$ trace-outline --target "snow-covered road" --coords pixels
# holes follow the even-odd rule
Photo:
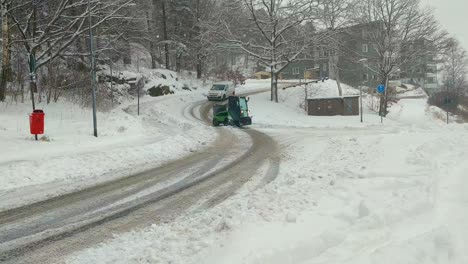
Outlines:
[[[366,112],[364,125],[354,117],[340,117],[318,118],[298,116],[298,102],[284,102],[281,106],[268,102],[268,94],[251,97],[251,105],[254,116],[254,128],[272,136],[279,144],[281,151],[281,164],[278,178],[266,186],[258,188],[258,176],[254,176],[237,194],[211,209],[194,207],[192,212],[166,223],[157,223],[143,230],[121,235],[105,244],[73,255],[66,262],[76,264],[94,261],[101,263],[189,263],[310,264],[314,263],[379,264],[383,263],[426,264],[468,263],[468,201],[465,159],[468,141],[464,136],[467,130],[465,125],[452,124],[447,126],[442,120],[437,120],[426,106],[424,99],[406,99],[394,106],[382,125],[375,114]]]
[[[188,207],[195,205],[200,208],[209,208],[223,201],[234,193],[259,172],[263,175],[262,185],[274,180],[278,172],[278,161],[276,143],[268,136],[254,130],[241,130],[230,128],[209,129],[214,131],[211,135],[204,135],[215,140],[213,144],[201,150],[194,150],[192,154],[154,169],[120,178],[51,199],[6,211],[0,213],[0,260],[15,263],[34,263],[47,261],[53,258],[58,259],[69,253],[109,239],[114,232],[129,231],[152,222],[155,217],[159,219],[171,219],[186,212]],[[208,122],[212,103],[203,100],[187,105],[179,105],[185,118],[204,128]]]
[[[269,94],[259,93],[265,85],[265,81],[254,81],[238,92],[252,92],[250,103],[254,124],[251,129],[241,130],[221,127],[215,130],[208,126],[209,104],[200,104],[201,93],[192,98],[171,97],[167,100],[143,102],[149,112],[144,118],[148,137],[136,138],[135,156],[141,157],[152,134],[171,136],[164,141],[155,141],[161,147],[171,140],[179,141],[177,132],[188,128],[190,132],[167,157],[189,156],[168,166],[130,177],[114,175],[116,181],[67,196],[26,210],[0,213],[0,238],[3,248],[13,247],[5,256],[13,263],[19,260],[32,263],[53,260],[76,264],[89,263],[168,263],[245,264],[276,263],[312,264],[321,263],[366,264],[396,263],[411,264],[468,264],[468,201],[465,159],[468,147],[468,139],[464,138],[468,127],[462,124],[445,125],[422,98],[404,99],[392,106],[390,113],[382,125],[376,114],[366,110],[363,123],[356,117],[307,117],[301,109],[303,88],[280,90],[280,104],[269,102]],[[115,134],[109,138],[110,146],[100,145],[104,152],[95,153],[88,143],[76,151],[79,157],[74,165],[79,166],[82,157],[88,155],[115,161],[123,166],[148,164],[156,166],[153,150],[160,148],[148,146],[147,164],[117,153],[131,150],[128,144],[116,148]],[[43,185],[22,187],[23,192],[42,193],[42,188],[54,190],[54,177],[42,176],[32,181]],[[60,158],[60,151],[71,152],[57,147],[40,160],[50,164],[66,164],[67,156]],[[2,166],[12,171],[23,162],[36,162],[32,154],[25,160],[12,157],[2,157],[5,161]],[[333,89],[333,81],[310,86],[315,94]],[[27,238],[25,245],[31,242],[33,233],[41,244],[18,248]],[[79,188],[79,177],[71,177],[68,182],[73,184],[70,188]],[[206,133],[220,134],[216,142],[208,142]],[[12,195],[20,189],[13,189],[2,194],[2,199]],[[128,125],[129,131],[143,131],[139,128]],[[37,166],[39,172],[45,172],[48,166]],[[19,184],[9,175],[11,187]],[[18,160],[12,165],[6,165],[8,159]],[[345,92],[355,93],[352,88],[345,87]],[[130,118],[130,124],[142,124]],[[155,173],[161,177],[151,177]]]
[[[90,121],[91,113],[89,109],[84,110],[73,104],[65,102],[49,105],[42,105],[46,113],[46,132],[50,141],[33,142],[27,132],[27,115],[21,116],[17,113],[29,112],[29,105],[9,106],[1,116],[5,130],[0,135],[2,151],[0,155],[0,210],[16,207],[85,188],[108,181],[139,173],[206,148],[213,143],[213,138],[203,136],[215,132],[209,127],[199,126],[197,121],[187,119],[183,111],[184,107],[203,99],[202,92],[191,94],[184,94],[158,98],[147,98],[141,101],[141,116],[136,116],[136,107],[133,102],[120,106],[111,112],[99,114],[99,138],[95,139],[89,132],[92,127]]]

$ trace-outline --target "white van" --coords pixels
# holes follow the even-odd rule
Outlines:
[[[231,82],[221,82],[217,83],[214,83],[207,96],[207,97],[209,101],[220,100],[225,100],[230,96],[236,95],[235,94],[235,85]]]

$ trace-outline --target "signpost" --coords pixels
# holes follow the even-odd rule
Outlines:
[[[36,81],[36,58],[34,54],[35,53],[30,53],[28,57],[28,61],[30,76],[30,89],[31,97],[33,112],[36,110],[35,103],[34,93],[37,92]],[[38,140],[38,136],[36,132],[35,137],[36,142]]]
[[[379,86],[378,84],[377,91],[377,92],[381,94],[385,93],[385,85],[381,84]]]
[[[363,106],[362,91],[364,82],[363,77],[363,67],[366,67],[366,72],[368,71],[367,68],[368,68],[367,64],[368,60],[367,58],[362,58],[357,62],[361,64],[360,71],[360,84],[359,88],[360,96],[360,120],[362,124],[363,122]],[[366,76],[367,78],[367,73]]]
[[[450,95],[446,95],[444,100],[444,104],[446,109],[446,121],[448,125],[449,123],[449,108],[453,108],[455,104],[454,103],[453,99],[448,96]]]
[[[385,85],[381,84],[379,86],[378,84],[377,91],[382,97],[385,94],[386,90],[386,89]],[[383,123],[383,113],[381,109],[380,113],[381,119],[381,123]]]

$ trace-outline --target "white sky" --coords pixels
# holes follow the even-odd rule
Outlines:
[[[450,34],[454,36],[460,41],[464,48],[468,51],[468,0],[422,0],[423,5],[428,5],[434,7],[435,14],[438,19],[442,25]]]

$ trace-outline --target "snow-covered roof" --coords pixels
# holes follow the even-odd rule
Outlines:
[[[347,95],[345,96],[326,97],[322,97],[308,98],[308,100],[329,100],[333,99],[350,98],[356,98],[360,96],[358,95]]]
[[[229,81],[226,81],[222,82],[218,82],[212,84],[214,85],[228,85],[233,84],[233,83]]]

